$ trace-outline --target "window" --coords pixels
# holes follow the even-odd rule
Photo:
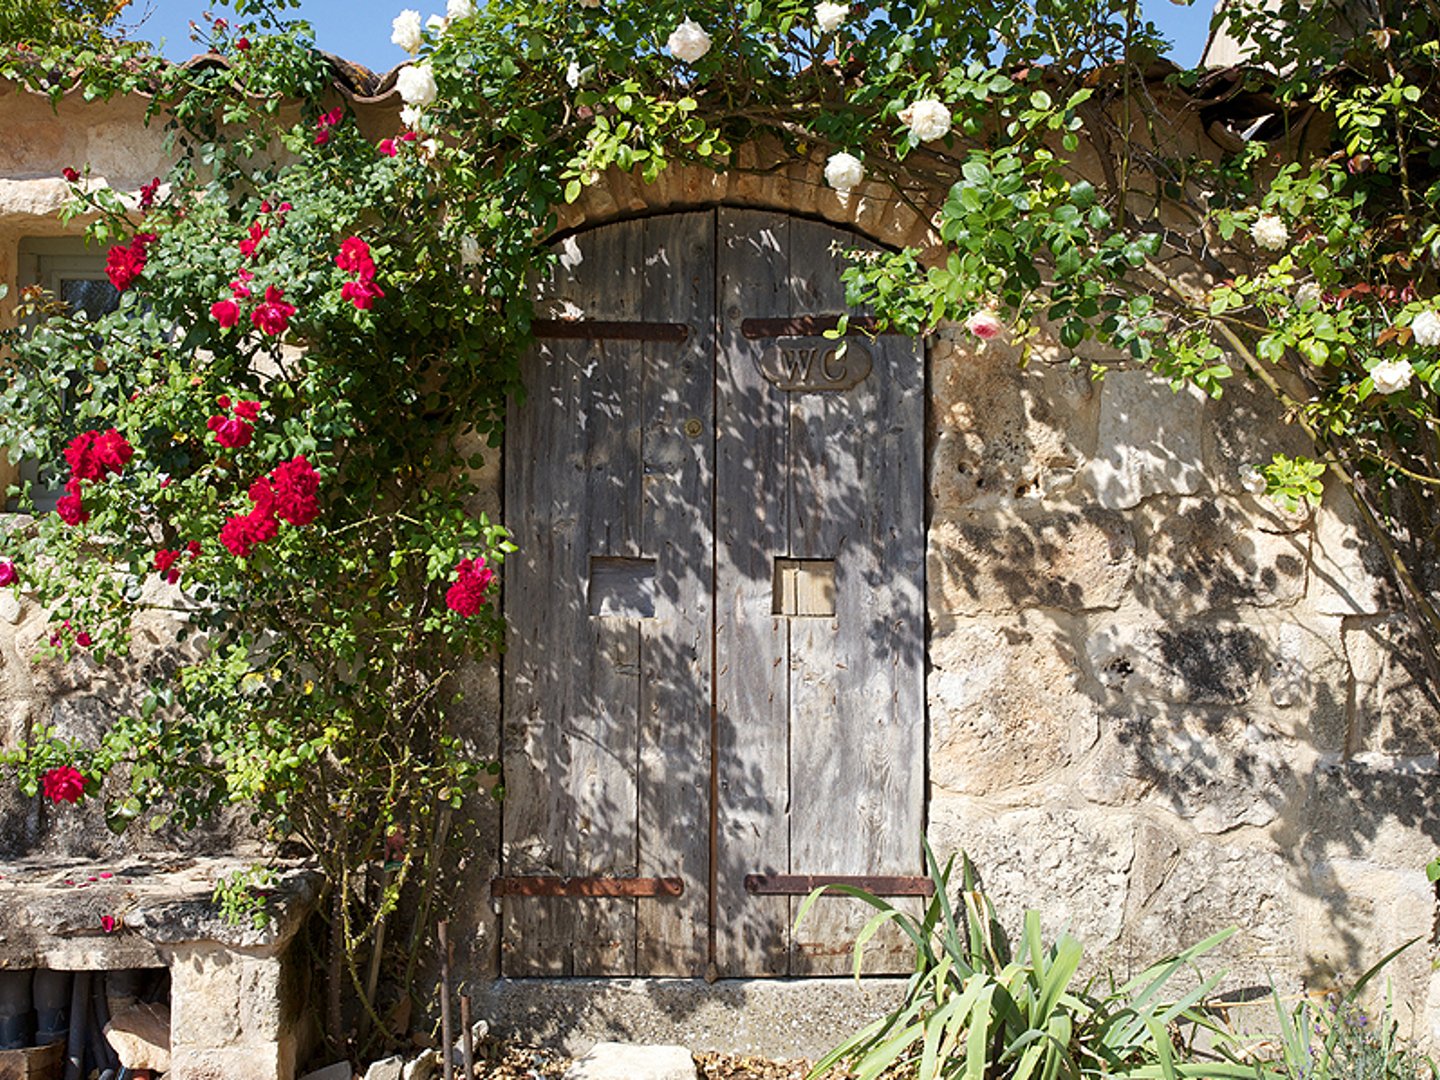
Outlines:
[[[38,285],[76,311],[82,311],[92,321],[119,308],[120,295],[104,273],[104,250],[88,246],[78,237],[43,239],[27,238],[20,241],[16,283],[20,289]],[[27,459],[18,466],[18,482],[28,486],[38,510],[52,510],[61,491],[60,483],[51,474],[55,463],[41,464]],[[0,474],[6,472],[6,462],[0,462]],[[6,504],[6,509],[15,509],[13,500]]]

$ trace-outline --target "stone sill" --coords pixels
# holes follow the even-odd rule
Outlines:
[[[269,904],[271,923],[263,929],[226,924],[211,898],[216,880],[250,865],[252,861],[230,857],[207,858],[147,855],[104,862],[36,857],[0,862],[0,968],[46,968],[70,970],[107,970],[167,966],[171,947],[210,942],[221,948],[269,955],[283,951],[317,901],[322,875],[302,863],[276,865],[279,881]],[[101,921],[113,917],[114,929],[107,933]]]

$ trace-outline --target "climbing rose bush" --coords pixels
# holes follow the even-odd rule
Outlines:
[[[122,310],[90,324],[64,317],[37,298],[16,305],[35,331],[5,333],[15,362],[0,384],[0,442],[41,463],[56,507],[0,534],[0,550],[25,572],[7,586],[47,613],[57,654],[87,649],[98,662],[124,648],[133,617],[148,605],[181,610],[187,661],[96,746],[41,732],[8,762],[31,794],[54,767],[79,771],[117,826],[167,816],[188,825],[229,804],[314,851],[332,880],[331,1034],[344,1043],[339,986],[378,1027],[358,964],[407,887],[418,923],[430,917],[451,814],[489,769],[462,742],[460,675],[499,642],[493,574],[508,550],[503,532],[477,512],[478,486],[529,341],[531,283],[551,262],[558,210],[616,171],[643,187],[676,163],[734,173],[753,168],[746,144],[770,146],[781,163],[820,167],[835,192],[874,183],[939,234],[929,251],[871,251],[844,270],[849,301],[870,306],[883,327],[917,335],[947,321],[1026,354],[1043,329],[1082,368],[1104,375],[1103,353],[1218,397],[1241,370],[1315,441],[1314,456],[1275,455],[1221,481],[1298,510],[1332,485],[1349,492],[1420,623],[1440,634],[1440,616],[1414,571],[1434,564],[1439,228],[1433,145],[1440,137],[1430,15],[1412,4],[1386,33],[1339,40],[1322,4],[1230,5],[1236,31],[1271,68],[1280,127],[1318,113],[1321,151],[1255,134],[1211,161],[1170,143],[1145,74],[1161,43],[1124,0],[1061,6],[1038,24],[1026,7],[923,3],[852,15],[845,5],[593,0],[570,3],[450,0],[443,19],[405,10],[394,22],[399,125],[368,139],[332,87],[333,73],[301,27],[274,25],[255,0],[239,0],[243,17],[211,34],[230,68],[171,69],[134,56],[87,74],[86,93],[147,92],[185,135],[176,168],[138,193],[107,190],[84,163],[69,163],[72,207],[104,245]],[[45,72],[72,69],[65,57],[8,56],[0,72],[57,96]],[[380,897],[368,885],[379,860],[402,864]],[[1356,72],[1395,71],[1382,94]],[[1401,504],[1421,509],[1418,527],[1393,516]]]

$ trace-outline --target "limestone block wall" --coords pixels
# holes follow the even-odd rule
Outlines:
[[[1067,925],[1106,962],[1128,972],[1228,925],[1243,927],[1210,961],[1231,971],[1231,989],[1336,985],[1413,936],[1423,941],[1396,964],[1397,998],[1432,1037],[1440,1033],[1429,965],[1436,900],[1420,869],[1440,841],[1440,816],[1431,799],[1440,716],[1389,586],[1342,490],[1330,490],[1314,513],[1286,513],[1241,487],[1239,466],[1303,448],[1264,392],[1236,379],[1219,402],[1182,390],[1142,370],[1113,369],[1098,383],[1044,352],[1022,371],[1013,349],[943,330],[930,342],[929,711],[930,839],[941,852],[965,849],[977,862],[1002,909],[1040,908],[1054,930]]]

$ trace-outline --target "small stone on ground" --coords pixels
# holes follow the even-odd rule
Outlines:
[[[683,1046],[646,1045],[612,1042],[601,1042],[572,1064],[565,1074],[565,1080],[696,1080],[696,1068],[691,1053]]]

